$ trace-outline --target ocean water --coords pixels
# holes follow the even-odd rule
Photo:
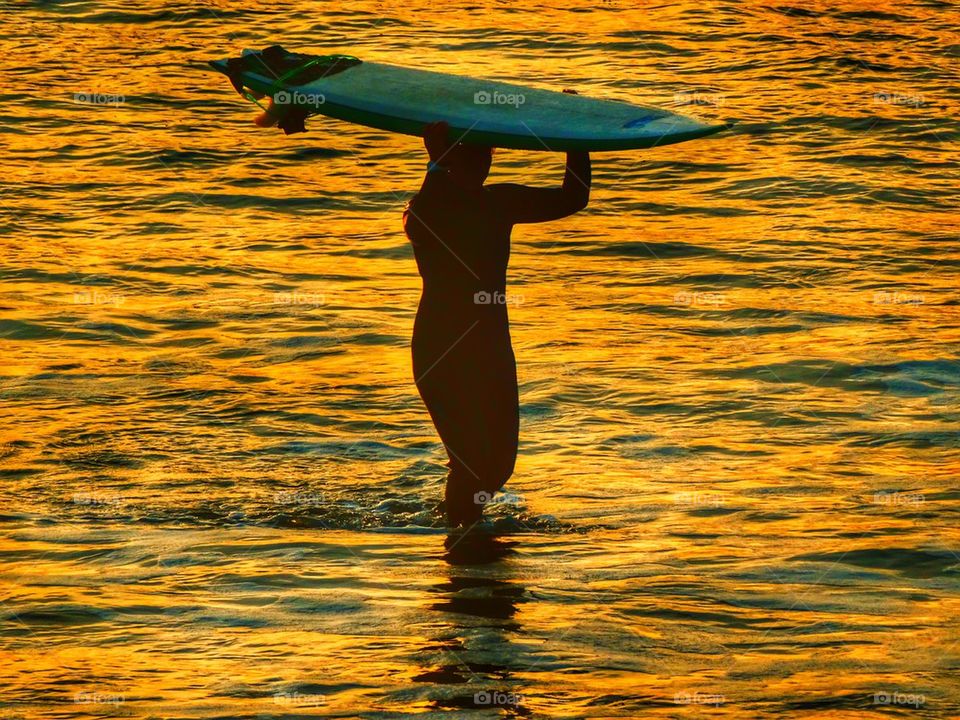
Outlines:
[[[958,171],[960,14],[956,2],[680,2],[655,6],[610,2],[207,2],[0,2],[3,74],[0,293],[0,615],[2,718],[435,718],[785,718],[960,717],[960,482],[960,365]],[[572,219],[516,229],[509,277],[513,336],[520,374],[521,448],[516,472],[477,537],[448,536],[438,512],[446,457],[411,381],[409,342],[420,284],[399,215],[422,178],[426,157],[418,140],[314,117],[303,136],[255,128],[252,109],[205,62],[280,42],[289,49],[329,52],[669,107],[737,127],[708,139],[641,152],[595,154],[592,205]],[[490,179],[549,186],[562,178],[561,156],[500,150]]]

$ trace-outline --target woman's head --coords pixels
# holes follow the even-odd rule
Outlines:
[[[493,148],[487,146],[464,143],[456,143],[449,151],[443,162],[461,181],[467,184],[481,186],[486,181],[492,164]]]

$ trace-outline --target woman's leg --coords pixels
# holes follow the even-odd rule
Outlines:
[[[459,395],[462,410],[469,416],[454,424],[452,428],[438,428],[450,458],[445,494],[448,515],[453,525],[470,525],[480,519],[484,505],[507,481],[513,473],[517,453],[518,437],[518,405],[516,375],[511,353],[510,362],[498,362],[496,371],[485,377],[477,372],[463,386],[467,389]],[[494,360],[488,355],[487,360]]]
[[[516,370],[508,333],[498,327],[492,332],[478,326],[463,336],[460,342],[448,347],[431,341],[438,335],[418,318],[414,336],[414,371],[418,388],[447,451],[449,471],[445,495],[448,518],[452,525],[469,525],[480,518],[485,500],[503,486],[513,472],[517,451],[519,418]]]

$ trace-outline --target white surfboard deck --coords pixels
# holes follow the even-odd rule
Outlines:
[[[250,54],[244,54],[245,65],[258,68],[232,72],[232,80],[274,98],[276,104],[297,106],[313,113],[341,119],[384,130],[420,136],[426,123],[445,120],[450,125],[453,139],[505,148],[558,151],[576,150],[595,151],[649,148],[704,137],[729,127],[724,123],[713,124],[654,106],[632,104],[467,77],[365,61],[307,83],[294,85],[278,81],[277,73],[249,61]],[[213,61],[211,66],[229,76],[226,61]]]

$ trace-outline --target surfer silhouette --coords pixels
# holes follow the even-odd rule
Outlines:
[[[449,459],[445,493],[445,509],[450,526],[471,526],[481,518],[484,506],[512,475],[518,448],[519,415],[517,375],[508,322],[506,278],[512,228],[515,224],[545,222],[572,215],[588,205],[591,180],[591,164],[588,152],[568,152],[562,187],[546,189],[506,183],[485,185],[492,162],[493,148],[451,141],[447,123],[437,122],[425,126],[424,141],[430,160],[424,183],[403,212],[404,229],[412,244],[423,286],[412,339],[413,368],[416,385],[443,443]]]

